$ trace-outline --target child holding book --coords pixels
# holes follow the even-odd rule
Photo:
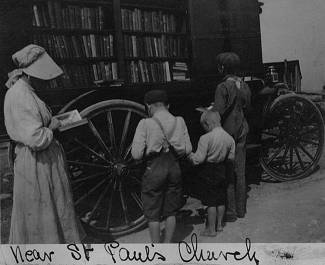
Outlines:
[[[207,210],[208,215],[207,217],[205,230],[200,234],[203,236],[216,236],[216,220],[217,222],[217,231],[222,231],[223,227],[222,224],[225,208],[227,183],[232,180],[233,170],[233,164],[235,152],[235,143],[233,139],[220,125],[220,116],[218,112],[206,111],[202,114],[200,122],[206,133],[199,138],[198,147],[195,153],[191,153],[189,157],[190,161],[195,165],[201,165],[198,169],[199,175],[198,173],[199,182],[202,186],[200,187],[201,193],[201,202],[208,207]]]

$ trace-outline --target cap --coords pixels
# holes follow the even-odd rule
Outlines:
[[[159,102],[166,104],[168,103],[168,98],[167,93],[163,90],[152,90],[148,92],[147,92],[144,97],[144,103],[149,104],[149,105],[152,104]]]

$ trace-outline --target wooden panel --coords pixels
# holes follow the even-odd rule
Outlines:
[[[220,31],[222,27],[221,25],[220,16],[221,11],[218,5],[218,1],[212,0],[190,0],[189,3],[191,26],[191,31],[193,36],[198,36],[210,34],[211,35]]]
[[[200,39],[198,38],[193,41],[193,47],[192,45],[193,53],[193,72],[197,76],[214,75],[217,73],[216,62],[216,55],[221,52],[225,49],[225,45],[227,45],[227,42],[225,38],[204,38]]]
[[[4,84],[7,80],[7,73],[14,69],[14,66],[12,62],[11,55],[15,52],[23,47],[28,44],[30,27],[27,25],[31,25],[31,10],[29,1],[15,0],[6,1],[2,0],[0,3],[0,91],[1,89],[0,98],[0,135],[5,134],[3,111],[3,105],[4,97],[6,89]]]
[[[260,32],[260,25],[257,0],[224,0],[220,1],[210,0],[190,0],[190,10],[192,37],[193,61],[193,77],[200,78],[205,75],[216,75],[216,66],[215,59],[217,54],[226,51],[232,51],[238,53],[242,60],[242,67],[245,72],[260,72],[262,69],[262,56]]]

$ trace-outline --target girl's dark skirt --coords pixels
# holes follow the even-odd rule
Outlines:
[[[209,207],[213,207],[223,205],[225,205],[226,201],[226,192],[227,188],[226,177],[226,168],[224,163],[204,163],[197,168],[198,172],[197,173],[197,178],[198,182],[197,185],[199,197],[203,204]]]

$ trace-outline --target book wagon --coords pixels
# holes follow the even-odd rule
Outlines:
[[[195,109],[200,106],[208,106],[213,100],[218,80],[215,58],[218,53],[226,51],[236,52],[242,59],[242,76],[249,85],[252,93],[252,108],[247,115],[250,127],[248,142],[248,165],[262,168],[271,177],[280,181],[294,180],[308,176],[317,168],[324,144],[324,122],[318,105],[300,92],[296,83],[286,78],[290,72],[288,68],[278,76],[279,69],[263,68],[259,16],[262,4],[256,0],[200,0],[167,0],[163,1],[143,0],[49,0],[15,1],[6,1],[6,9],[2,17],[8,28],[4,38],[5,43],[15,43],[4,48],[9,54],[26,44],[32,42],[44,47],[65,72],[64,76],[38,92],[57,114],[78,110],[83,122],[64,131],[59,136],[66,152],[76,210],[81,221],[88,232],[96,236],[117,236],[135,231],[146,224],[143,214],[140,193],[141,178],[144,171],[144,161],[132,161],[130,153],[134,131],[139,121],[147,116],[142,100],[145,92],[151,89],[164,89],[169,93],[171,113],[183,116],[188,126],[192,142],[196,143],[200,135],[199,114]],[[11,163],[14,159],[13,142],[9,154]],[[22,18],[17,22],[13,20],[13,12]],[[9,64],[9,56],[1,55],[4,62]],[[185,167],[183,175],[191,175]]]

